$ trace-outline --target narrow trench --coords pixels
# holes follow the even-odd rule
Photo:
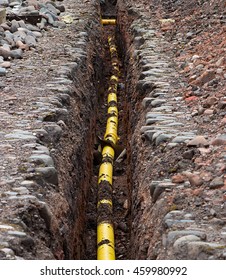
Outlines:
[[[111,64],[108,40],[109,35],[119,40],[116,26],[112,25],[103,26],[103,33],[102,43],[104,51],[102,64],[103,66],[103,75],[98,88],[98,107],[95,136],[93,152],[93,173],[90,190],[88,195],[86,211],[84,238],[83,243],[85,244],[84,255],[83,259],[87,259],[92,260],[97,258],[97,247],[96,243],[97,237],[97,192],[98,188],[97,185],[99,168],[101,160],[101,156],[100,149],[102,140],[105,132],[107,120],[107,95],[111,73]],[[125,153],[127,135],[126,134],[125,105],[125,71],[122,63],[120,62],[120,75],[117,94],[119,118],[118,132],[119,140],[115,150],[115,159],[113,169],[113,195],[112,199],[113,203],[113,215],[115,239],[115,247],[116,259],[128,259],[127,252],[130,238],[129,221],[129,191],[127,181],[127,175],[126,156],[118,158],[122,151]],[[109,18],[115,18],[115,5],[110,5],[107,7],[102,7],[102,17]],[[123,59],[118,48],[119,62]]]

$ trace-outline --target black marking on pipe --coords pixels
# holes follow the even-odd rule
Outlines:
[[[117,117],[117,112],[111,112],[113,113],[108,113],[107,116],[107,118],[116,117]],[[115,121],[115,123],[116,123],[116,122]]]
[[[113,248],[114,248],[111,244],[110,240],[106,239],[105,239],[101,241],[96,245],[99,247],[103,245],[107,245]]]
[[[109,156],[104,156],[103,154],[102,163],[109,163],[113,164],[113,159]]]
[[[102,177],[107,178],[105,177],[109,177],[111,176],[107,175],[104,173],[105,174],[101,174],[99,177],[100,180]],[[107,180],[106,180],[101,180],[101,182],[105,182],[103,181],[108,182]],[[109,184],[110,184],[110,183],[109,182]]]

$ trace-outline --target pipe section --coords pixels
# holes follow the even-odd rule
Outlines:
[[[116,19],[101,19],[101,24],[104,25],[116,25]]]
[[[110,78],[110,84],[108,90],[108,110],[107,112],[108,116],[104,138],[106,144],[102,151],[102,162],[100,166],[99,172],[98,183],[98,198],[97,211],[98,215],[97,226],[97,260],[115,260],[115,246],[114,237],[113,214],[112,191],[113,164],[115,153],[114,148],[118,140],[118,136],[117,132],[118,128],[118,120],[117,97],[117,91],[119,76],[119,65],[117,51],[115,43],[113,38],[109,36],[108,41],[111,57],[112,71],[112,75]]]

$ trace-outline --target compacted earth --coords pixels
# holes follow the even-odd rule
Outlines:
[[[107,119],[107,91],[110,74],[107,35],[115,36],[119,55],[121,74],[118,87],[119,127],[119,144],[115,149],[117,155],[114,167],[113,192],[116,259],[226,259],[226,63],[226,5],[224,0],[161,0],[121,1],[75,0],[54,1],[36,0],[16,1],[0,0],[0,210],[0,259],[96,259],[96,232],[97,176],[100,162],[98,158]],[[100,20],[105,17],[116,18],[116,26],[103,26]],[[122,150],[124,155],[117,158]]]

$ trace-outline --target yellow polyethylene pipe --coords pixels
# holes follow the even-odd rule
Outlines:
[[[112,219],[112,206],[113,208],[112,200],[109,196],[105,196],[106,186],[111,190],[112,186],[113,176],[113,162],[115,154],[114,147],[119,139],[117,134],[118,124],[117,94],[117,88],[119,77],[119,67],[117,59],[117,51],[113,38],[109,37],[108,40],[112,60],[113,74],[110,78],[110,86],[108,89],[108,117],[106,127],[106,131],[104,137],[106,144],[103,148],[102,153],[102,162],[100,166],[99,173],[98,181],[99,191],[99,197],[101,197],[97,203],[97,207],[100,211],[98,216],[99,222],[97,226],[97,260],[115,260],[114,235],[114,231]],[[116,24],[116,20],[101,20],[102,24]],[[107,214],[109,217],[104,216]],[[102,211],[104,210],[104,213],[100,212]]]
[[[106,199],[101,199],[103,200],[99,200],[98,203],[97,207],[98,207],[102,204],[109,204],[112,208],[112,200]]]
[[[98,225],[97,230],[97,237],[98,235],[97,243],[98,247],[97,252],[97,259],[100,260],[115,260],[114,238],[114,230],[112,224],[108,223],[102,223]]]
[[[108,103],[112,102],[113,101],[117,103],[117,97],[116,93],[112,93],[114,92],[108,94]]]
[[[102,153],[103,158],[108,157],[110,157],[113,161],[115,153],[113,148],[110,146],[107,145],[103,148]]]
[[[103,25],[116,25],[116,19],[101,19],[102,26]]]
[[[112,81],[118,82],[118,77],[117,77],[114,75],[113,74],[110,78],[111,82]]]
[[[108,110],[108,114],[110,114],[115,115],[113,116],[117,119],[115,120],[118,121],[117,117],[118,119],[118,111],[116,107],[110,107]]]
[[[109,125],[106,131],[105,138],[105,140],[108,140],[114,144],[117,142],[118,138],[117,132],[117,128],[115,125],[115,127],[113,126],[109,127]]]
[[[113,167],[111,163],[109,162],[105,162],[101,164],[99,171],[99,178],[98,183],[99,185],[101,181],[107,181],[111,186],[112,184],[112,179]]]

